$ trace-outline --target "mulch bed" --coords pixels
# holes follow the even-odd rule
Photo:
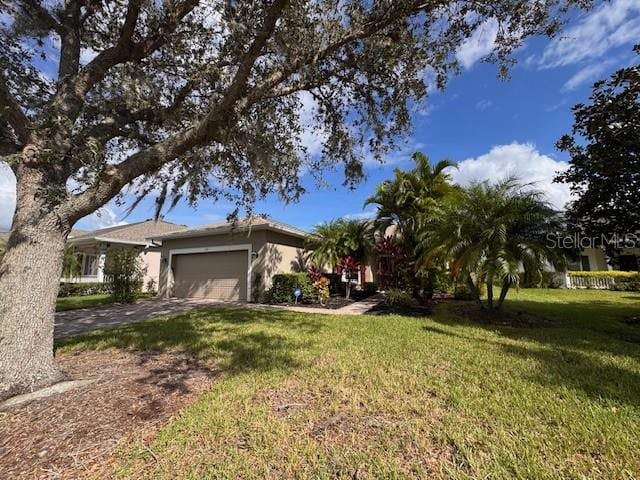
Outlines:
[[[58,355],[57,359],[60,366],[74,378],[98,378],[91,385],[35,401],[0,413],[0,469],[3,478],[104,478],[110,475],[115,458],[113,454],[116,446],[137,438],[147,445],[159,428],[180,410],[207,390],[220,371],[186,353],[170,352],[138,352],[107,350]]]
[[[433,305],[398,306],[388,305],[383,302],[368,310],[366,313],[373,315],[386,315],[393,314],[414,317],[420,317],[427,316],[433,313]]]
[[[324,306],[317,302],[299,302],[297,305],[292,302],[279,305],[296,306],[301,306],[309,308],[328,309],[333,309],[331,310],[342,308],[355,302],[363,300],[373,295],[373,293],[366,293],[362,291],[352,291],[349,299],[347,299],[343,296],[338,294],[332,294]]]

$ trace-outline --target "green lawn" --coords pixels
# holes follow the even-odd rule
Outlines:
[[[64,297],[59,297],[56,302],[56,311],[64,311],[85,308],[95,307],[112,303],[114,302],[113,298],[107,294],[97,294],[95,295],[76,296]]]
[[[457,305],[446,304],[430,318],[320,316],[277,311],[241,309],[198,311],[65,340],[58,347],[63,351],[101,348],[188,349],[221,365],[224,374],[209,391],[162,429],[148,449],[132,442],[120,450],[119,474],[149,478],[461,478],[521,479],[596,478],[640,478],[640,326],[620,322],[627,316],[640,314],[640,293],[546,290],[523,290],[511,293],[508,308],[526,311],[556,320],[552,326],[536,328],[494,327],[462,320],[453,313]]]
[[[56,312],[85,308],[96,307],[111,304],[115,301],[111,295],[107,294],[96,294],[94,295],[75,296],[65,297],[59,297],[56,302]],[[138,299],[146,299],[153,298],[150,294],[143,293],[139,295]]]

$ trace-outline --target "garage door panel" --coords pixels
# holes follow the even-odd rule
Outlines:
[[[239,251],[185,254],[174,255],[173,260],[173,274],[174,278],[173,295],[179,297],[209,298],[224,300],[247,300],[247,253],[244,249]]]

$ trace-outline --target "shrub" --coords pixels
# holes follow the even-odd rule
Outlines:
[[[399,289],[391,289],[385,293],[385,303],[390,306],[401,307],[409,307],[415,304],[415,301],[412,295]]]
[[[315,294],[315,291],[307,273],[287,273],[285,274],[277,274],[272,277],[272,285],[267,294],[268,301],[272,303],[286,303],[291,302],[294,298],[293,292],[299,288],[301,291],[301,296],[299,300],[312,300]]]
[[[319,279],[313,282],[313,286],[316,291],[317,296],[320,304],[324,305],[327,300],[328,300],[330,296],[329,285],[329,280],[324,277],[320,277]]]
[[[310,264],[307,269],[307,273],[309,277],[312,282],[315,282],[319,280],[323,277],[323,273],[321,269],[316,265],[314,264]]]
[[[371,295],[377,293],[378,289],[378,287],[377,283],[373,282],[365,282],[363,290],[365,294]]]
[[[450,275],[446,270],[440,269],[427,269],[422,275],[420,279],[420,286],[427,298],[432,298],[434,293],[451,293],[453,290],[453,282]]]
[[[466,283],[460,283],[455,285],[454,292],[454,298],[457,300],[474,300],[474,297]],[[487,291],[486,284],[482,283],[480,286],[480,297],[486,297]]]
[[[134,250],[116,250],[108,253],[105,268],[105,279],[111,287],[112,295],[116,301],[130,303],[134,301],[141,293],[143,284],[144,270],[138,256],[138,252]]]
[[[340,263],[340,269],[346,280],[345,284],[346,292],[345,296],[347,300],[350,298],[351,286],[353,281],[358,279],[358,273],[360,270],[360,265],[353,256],[346,256]]]
[[[89,295],[106,294],[111,293],[110,286],[106,283],[89,282],[85,283],[77,283],[61,282],[59,288],[58,297],[85,296]]]
[[[627,276],[617,277],[614,284],[612,288],[613,290],[622,291],[640,291],[640,273],[636,272],[623,272],[626,273],[632,273],[632,275]]]
[[[520,283],[523,288],[558,288],[562,287],[564,283],[562,279],[564,273],[562,272],[542,271],[544,272],[533,272],[535,273],[525,272],[521,277],[521,281]]]
[[[155,279],[151,278],[147,281],[146,286],[146,292],[154,295],[157,294],[156,283]]]
[[[329,289],[331,294],[335,294],[344,295],[345,293],[345,285],[342,281],[341,274],[331,273],[323,275],[329,280]]]

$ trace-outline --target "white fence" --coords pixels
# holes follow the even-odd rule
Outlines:
[[[568,288],[579,289],[583,288],[590,289],[612,289],[615,284],[615,278],[611,277],[595,276],[586,276],[572,275],[568,272],[565,276],[565,287]]]

